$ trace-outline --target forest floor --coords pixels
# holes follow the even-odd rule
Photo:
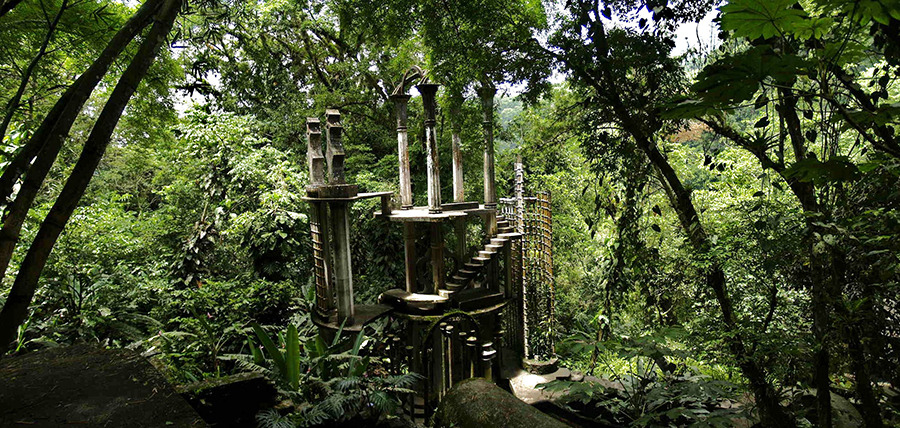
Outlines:
[[[193,409],[146,359],[133,351],[121,349],[113,350],[98,349],[87,345],[55,348],[0,359],[0,423],[0,427],[87,425],[113,427],[199,427],[207,425]]]

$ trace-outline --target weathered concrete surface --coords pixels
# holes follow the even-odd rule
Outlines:
[[[450,390],[441,403],[435,416],[436,427],[483,428],[530,427],[562,428],[568,426],[520,400],[492,383],[482,379],[474,378],[459,383]]]
[[[39,351],[0,359],[0,427],[26,426],[49,427],[76,425],[102,427],[205,427],[206,423],[147,360],[135,352],[123,349],[113,350],[99,349],[84,345],[79,345]]]
[[[278,393],[274,386],[261,373],[242,373],[238,374],[206,380],[176,387],[176,389],[210,425],[217,427],[251,427],[256,425],[256,414],[262,410],[273,407],[277,404]]]

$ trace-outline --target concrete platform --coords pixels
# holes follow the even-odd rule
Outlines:
[[[19,427],[23,426],[52,427],[76,425],[99,427],[203,427],[208,426],[187,402],[146,359],[133,351],[123,349],[107,350],[84,345],[43,350],[0,359],[0,427]]]

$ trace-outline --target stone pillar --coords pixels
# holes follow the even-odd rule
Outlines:
[[[491,208],[495,207],[497,202],[495,184],[494,149],[493,132],[493,124],[494,96],[496,92],[496,88],[492,85],[483,85],[479,90],[483,111],[484,152],[484,203],[487,208]]]
[[[435,129],[436,117],[436,95],[439,85],[435,84],[421,84],[416,87],[422,95],[425,115],[424,125],[426,134],[427,179],[428,208],[430,213],[442,213],[441,202],[439,168],[439,160],[437,146]]]
[[[411,209],[413,206],[413,199],[411,187],[407,124],[408,114],[408,102],[411,96],[404,94],[391,95],[390,99],[394,102],[397,121],[397,131],[398,147],[400,191],[400,201],[402,209]]]

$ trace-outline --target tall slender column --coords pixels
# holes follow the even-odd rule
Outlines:
[[[325,204],[321,202],[312,202],[310,212],[310,225],[313,244],[314,270],[316,285],[316,306],[318,315],[326,319],[332,314],[334,309],[333,296],[334,292],[332,287],[330,253],[327,215]],[[307,189],[308,196],[317,197],[319,188],[325,184],[325,160],[321,144],[321,134],[319,118],[307,118],[307,154],[309,171],[310,185]]]
[[[453,194],[454,202],[463,202],[465,199],[464,191],[463,170],[461,148],[461,125],[460,108],[463,101],[462,96],[459,92],[455,92],[451,95],[450,106],[451,130],[452,172],[453,170]]]
[[[516,223],[516,232],[520,233],[524,233],[524,171],[522,157],[520,153],[517,157],[515,164],[515,197],[516,203],[515,207],[516,217],[515,221]]]
[[[416,265],[415,238],[415,223],[409,222],[403,222],[403,228],[404,250],[405,262],[406,280],[405,284],[407,293],[416,293],[418,290],[417,282]]]
[[[435,84],[419,84],[416,87],[422,95],[425,114],[425,119],[424,123],[426,132],[427,178],[428,207],[430,213],[442,213],[441,204],[439,166],[439,162],[435,130],[436,116],[436,95],[439,85]]]
[[[398,154],[399,162],[400,197],[401,209],[411,209],[413,205],[413,200],[411,187],[407,124],[408,114],[408,102],[411,96],[404,94],[391,95],[390,99],[394,102],[397,121]]]
[[[458,90],[454,90],[451,96],[450,104],[451,132],[452,165],[453,177],[453,194],[454,202],[465,202],[461,146],[461,125],[460,108],[463,101],[462,95]],[[466,237],[465,218],[458,218],[453,220],[454,233],[456,237],[455,258],[459,267],[465,262],[467,249]]]
[[[445,289],[444,268],[444,248],[442,224],[439,222],[429,222],[430,232],[432,275],[432,284],[426,288],[426,294],[437,294],[437,290]]]
[[[307,155],[309,171],[310,186],[320,186],[325,184],[325,159],[322,148],[321,139],[321,131],[319,118],[315,117],[307,117]]]
[[[494,149],[493,132],[493,124],[494,96],[497,89],[491,84],[481,86],[479,93],[481,99],[483,112],[484,152],[484,203],[487,208],[491,208],[495,207],[497,202],[495,184]]]
[[[345,154],[342,143],[342,133],[343,129],[340,120],[340,112],[335,109],[326,109],[327,143],[328,143],[326,152],[329,180],[329,185],[335,185],[346,184],[344,169],[344,164]]]
[[[349,201],[334,201],[329,203],[334,258],[334,284],[337,297],[337,313],[339,322],[353,322],[354,313],[352,268],[351,264],[348,215]],[[344,159],[345,155],[342,144],[342,126],[340,122],[340,113],[336,110],[328,109],[326,113],[327,138],[328,142],[327,153],[327,159],[329,174],[329,187],[330,197],[340,197],[347,198],[356,194],[356,186],[346,185],[344,173]]]

